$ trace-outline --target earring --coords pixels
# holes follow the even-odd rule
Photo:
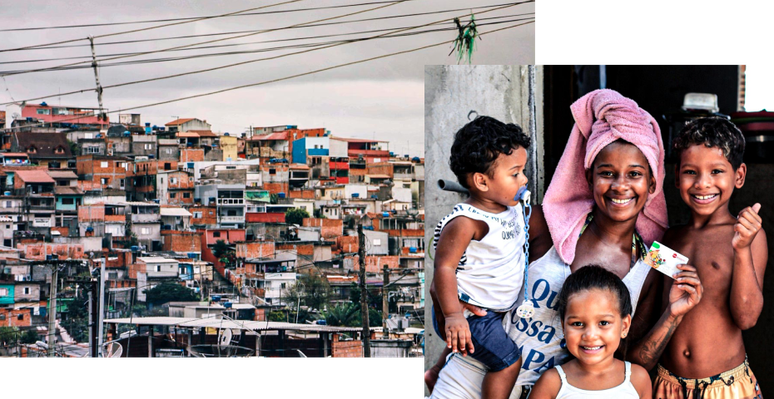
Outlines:
[[[622,332],[621,337],[623,339],[625,339],[627,335],[627,334],[626,332]]]

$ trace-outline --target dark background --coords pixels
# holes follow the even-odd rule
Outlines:
[[[569,110],[570,104],[588,92],[603,87],[613,89],[634,100],[642,108],[649,112],[659,123],[665,147],[670,148],[670,126],[673,132],[680,128],[682,117],[681,111],[684,95],[690,92],[713,93],[718,96],[719,113],[728,115],[739,110],[740,105],[739,92],[744,93],[743,66],[606,66],[570,66],[544,66],[544,125],[546,181],[550,181],[569,137],[574,122]],[[748,140],[745,161],[748,165],[748,175],[744,187],[735,191],[729,204],[730,212],[735,215],[740,209],[758,202],[762,205],[760,213],[763,220],[763,229],[768,232],[769,265],[774,255],[774,201],[774,156]],[[752,370],[758,378],[763,392],[774,389],[774,385],[768,382],[766,376],[774,375],[774,339],[767,338],[767,332],[774,328],[774,310],[770,302],[774,297],[774,271],[767,271],[764,280],[764,306],[756,326],[743,333],[745,344]],[[664,189],[668,207],[669,225],[686,223],[690,216],[688,208],[682,201],[674,184],[674,159],[667,148],[666,170]],[[758,153],[757,157],[752,160],[752,154]],[[752,112],[761,110],[746,110]]]

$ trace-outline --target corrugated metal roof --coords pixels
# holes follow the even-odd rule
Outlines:
[[[192,215],[191,213],[186,210],[182,208],[169,208],[161,207],[160,212],[161,216],[184,216],[191,217]]]
[[[286,132],[276,132],[278,133],[273,133],[266,135],[254,136],[249,139],[249,141],[255,141],[278,140],[287,140],[288,138],[288,133]]]
[[[60,171],[54,170],[49,170],[48,173],[52,178],[57,179],[55,178],[66,179],[64,178],[71,179],[76,179],[79,177],[75,173],[69,170],[64,170]]]
[[[106,319],[104,323],[119,324],[156,325],[179,326],[179,327],[202,328],[208,327],[215,328],[225,328],[243,330],[294,330],[316,332],[349,332],[362,331],[362,327],[339,327],[319,325],[278,322],[253,321],[210,318],[155,317],[135,317],[133,318]]]

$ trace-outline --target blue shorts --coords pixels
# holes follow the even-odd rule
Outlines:
[[[520,359],[520,352],[518,347],[512,339],[507,334],[502,324],[504,315],[508,312],[496,312],[488,310],[486,316],[480,316],[472,315],[467,318],[475,351],[470,356],[484,364],[491,371],[500,371],[505,369],[515,363]],[[432,314],[433,326],[439,337],[441,337],[433,309]]]

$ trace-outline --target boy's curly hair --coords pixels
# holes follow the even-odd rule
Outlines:
[[[715,147],[721,149],[724,155],[736,171],[742,163],[745,145],[745,139],[741,131],[731,122],[725,118],[715,117],[708,117],[694,120],[687,124],[673,141],[673,148],[679,157],[682,151],[693,145],[703,145],[709,148]]]
[[[491,168],[500,154],[510,155],[514,149],[521,147],[528,149],[531,143],[530,137],[523,132],[520,126],[511,123],[506,124],[488,116],[479,116],[464,126],[456,133],[451,149],[450,167],[461,185],[469,189],[466,176],[472,173],[485,173],[491,176]]]

